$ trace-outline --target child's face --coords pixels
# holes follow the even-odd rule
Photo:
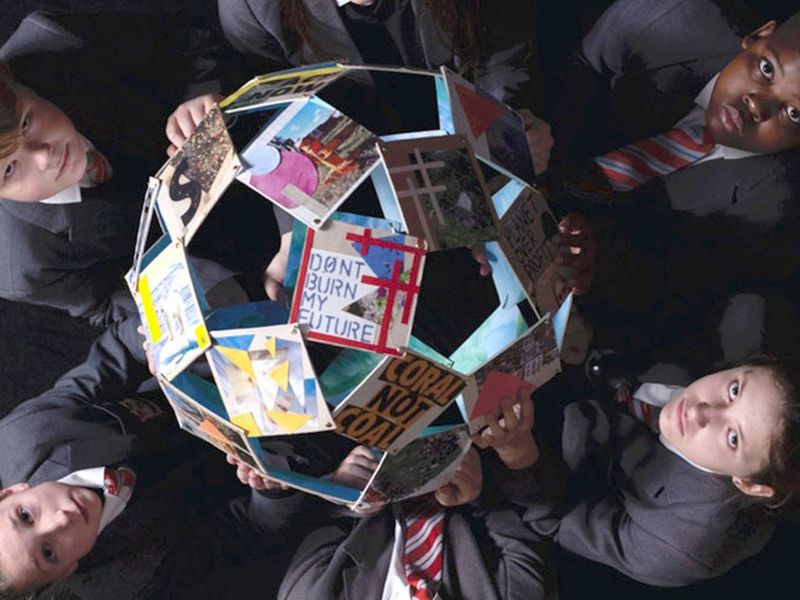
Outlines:
[[[24,202],[36,202],[50,197],[77,183],[85,172],[87,163],[86,154],[77,131],[69,118],[59,108],[26,89],[16,89],[18,115],[21,119],[22,143],[13,154],[0,160],[0,198]]]
[[[768,463],[771,443],[781,422],[784,400],[771,372],[763,367],[745,366],[718,372],[696,380],[663,408],[659,416],[659,425],[662,435],[689,460],[714,472],[738,478],[746,478],[762,470]]]
[[[96,541],[102,509],[102,502],[96,493],[86,488],[71,486],[55,482],[49,482],[33,487],[23,483],[0,490],[0,571],[16,589],[29,589],[62,579],[72,573],[76,568],[79,560],[89,552]]]
[[[770,153],[784,150],[800,145],[800,44],[790,41],[792,37],[785,35],[771,35],[775,28],[775,22],[771,21],[742,40],[742,50],[722,71],[715,85],[709,105],[706,110],[707,123],[716,141],[724,145],[759,153]]]

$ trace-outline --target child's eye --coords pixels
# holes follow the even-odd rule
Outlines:
[[[41,552],[43,558],[49,563],[53,564],[57,562],[57,557],[53,549],[48,545],[43,545]]]
[[[4,179],[8,179],[12,177],[16,168],[16,164],[15,161],[12,161],[7,164],[3,174]]]
[[[33,519],[32,515],[29,510],[23,507],[19,507],[17,511],[18,518],[24,523],[29,525],[33,523]]]
[[[739,384],[736,380],[730,384],[728,389],[729,397],[732,400],[738,397],[739,391]]]
[[[774,67],[770,61],[764,57],[759,60],[758,66],[760,74],[768,80],[771,81],[774,74]]]
[[[26,132],[30,127],[31,123],[31,118],[29,114],[26,114],[23,118],[20,124],[20,129],[22,132]]]
[[[727,442],[731,449],[737,449],[738,445],[738,434],[732,430],[727,433]]]
[[[786,106],[786,112],[787,116],[792,122],[796,124],[800,124],[800,109],[793,106]]]

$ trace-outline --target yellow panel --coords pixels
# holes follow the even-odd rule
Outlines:
[[[312,417],[308,415],[287,412],[275,411],[266,411],[266,414],[280,427],[288,433],[293,433],[305,425]]]
[[[224,356],[230,360],[241,370],[248,374],[255,381],[256,377],[249,356],[248,352],[238,349],[230,348],[223,346],[215,346],[216,349]]]
[[[256,437],[262,435],[262,433],[258,427],[252,413],[246,413],[244,414],[238,415],[231,418],[231,422],[244,430],[248,437]]]
[[[288,361],[280,364],[268,373],[269,377],[276,382],[279,387],[284,391],[288,391],[289,365]]]
[[[138,290],[145,315],[146,324],[150,335],[151,343],[156,344],[162,339],[162,332],[159,325],[153,302],[148,279],[146,275],[141,275],[138,284]]]
[[[268,338],[265,342],[265,348],[270,354],[270,356],[274,357],[276,353],[276,338],[273,336]]]
[[[208,332],[204,323],[201,323],[196,327],[195,332],[195,337],[199,347],[204,348],[209,347],[210,343]]]

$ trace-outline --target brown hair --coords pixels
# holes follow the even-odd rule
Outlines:
[[[19,147],[21,139],[20,123],[17,108],[17,97],[14,80],[9,67],[6,63],[0,62],[0,160],[12,154]]]
[[[768,464],[760,471],[747,478],[754,483],[768,485],[776,492],[769,501],[769,505],[774,508],[786,507],[792,512],[796,511],[795,495],[800,489],[800,362],[793,360],[782,360],[769,356],[758,356],[741,362],[742,365],[766,368],[770,372],[783,397],[784,402],[783,413],[770,447]]]
[[[481,59],[478,38],[478,12],[481,0],[425,0],[438,32],[447,42],[461,63],[460,70],[462,74],[471,75],[479,65]],[[293,50],[299,49],[305,40],[317,50],[321,50],[320,41],[312,38],[310,31],[311,15],[302,0],[280,0],[281,20],[289,46]]]

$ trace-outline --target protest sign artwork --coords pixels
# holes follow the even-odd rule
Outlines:
[[[464,247],[497,238],[496,223],[488,189],[472,152],[463,136],[443,136],[439,137],[381,143],[379,148],[389,174],[407,231],[426,240],[431,250]]]
[[[213,344],[206,354],[231,421],[252,436],[281,435],[334,429],[333,420],[321,393],[298,326],[293,325],[272,326],[212,332]]]
[[[360,386],[353,391],[349,398],[336,407],[334,414],[338,433],[362,443],[393,454],[414,439],[426,426],[432,422],[467,388],[468,382],[465,378],[419,355],[409,353],[402,357],[387,357]]]
[[[375,230],[332,219],[321,231],[308,230],[299,267],[290,320],[308,326],[307,339],[380,353],[399,355],[408,344],[425,260],[425,244],[423,240],[389,231]]]
[[[161,183],[157,197],[157,205],[164,223],[171,237],[187,245],[205,218],[241,169],[241,164],[236,154],[219,108],[213,107],[183,146],[162,168],[157,177]]]
[[[540,193],[527,186],[522,188],[520,193],[500,219],[501,245],[507,258],[529,297],[535,301],[535,291],[537,282],[554,259],[557,253],[559,240],[559,232],[557,223]]]

